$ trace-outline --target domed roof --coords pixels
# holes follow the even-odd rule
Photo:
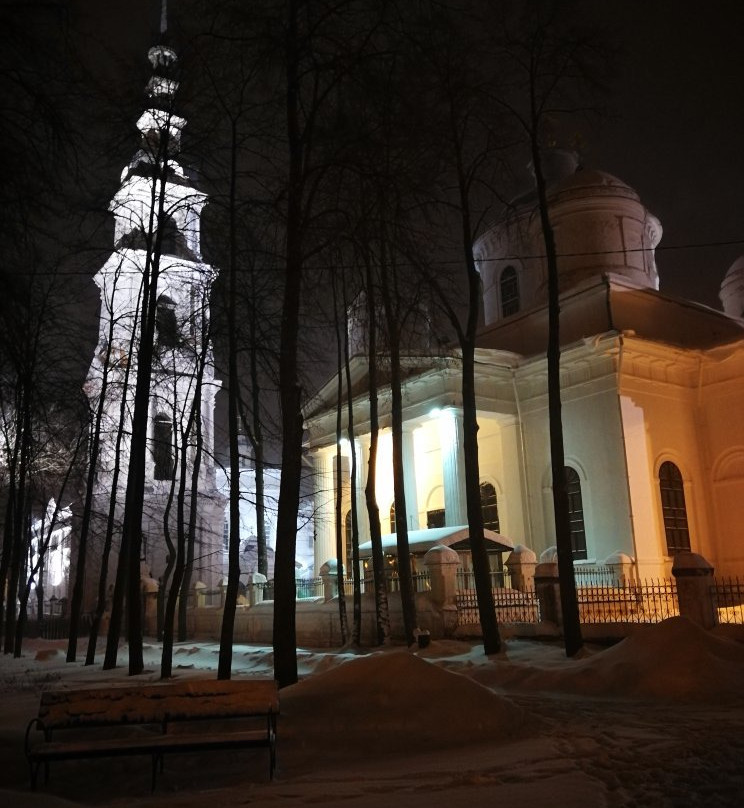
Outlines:
[[[640,197],[634,189],[618,178],[606,172],[592,169],[593,170],[579,170],[567,177],[550,189],[550,196],[555,200],[566,197],[577,196],[617,196],[640,201]]]
[[[744,255],[741,255],[736,259],[728,270],[723,281],[744,278]]]
[[[725,313],[731,316],[738,317],[744,317],[744,254],[735,260],[725,275],[720,287],[719,296]]]

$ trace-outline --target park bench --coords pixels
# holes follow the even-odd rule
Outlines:
[[[273,679],[246,680],[189,680],[169,683],[68,690],[58,688],[41,693],[38,715],[30,721],[25,733],[25,752],[29,764],[32,790],[36,788],[39,769],[43,764],[47,783],[50,763],[65,760],[136,755],[150,755],[152,763],[152,788],[155,788],[157,770],[163,771],[164,755],[173,753],[239,749],[253,747],[267,747],[269,751],[269,778],[273,778],[276,761],[276,723],[279,710],[278,687]]]

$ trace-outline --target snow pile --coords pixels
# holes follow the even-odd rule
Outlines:
[[[282,726],[293,733],[295,727],[302,727],[302,734],[295,739],[305,747],[327,749],[338,746],[358,755],[359,748],[378,753],[406,750],[412,751],[458,746],[484,740],[496,742],[513,738],[525,728],[525,716],[521,709],[473,680],[426,661],[406,650],[389,650],[350,660],[324,673],[319,673],[281,691]]]
[[[744,645],[709,633],[683,617],[674,617],[655,625],[640,626],[633,634],[614,646],[552,668],[537,668],[533,665],[521,665],[497,660],[491,665],[470,669],[469,676],[487,686],[549,692],[562,692],[586,695],[658,699],[662,700],[731,701],[741,700],[744,677]]]

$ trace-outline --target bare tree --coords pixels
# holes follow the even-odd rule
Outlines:
[[[500,95],[493,100],[506,109],[518,126],[528,146],[535,178],[538,209],[547,263],[548,289],[548,343],[547,347],[549,424],[553,506],[555,524],[565,649],[568,656],[574,656],[583,646],[574,572],[570,516],[565,467],[560,385],[560,283],[559,262],[550,215],[550,203],[544,168],[544,151],[555,144],[556,130],[560,122],[596,112],[595,91],[600,84],[606,62],[600,38],[596,31],[583,30],[548,4],[524,10],[504,25],[501,42],[502,64],[509,64],[511,85],[520,87],[520,92]]]

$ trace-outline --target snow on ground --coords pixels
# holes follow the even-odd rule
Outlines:
[[[278,770],[275,782],[267,782],[265,750],[169,757],[155,793],[149,792],[149,762],[144,758],[64,762],[53,767],[50,784],[31,794],[22,750],[26,722],[35,714],[41,687],[75,687],[127,680],[125,651],[115,671],[66,663],[64,642],[27,641],[22,658],[0,657],[0,798],[2,806],[100,806],[123,807],[322,806],[436,808],[495,806],[590,808],[644,806],[733,808],[744,804],[744,644],[676,619],[641,628],[613,648],[588,647],[577,660],[567,660],[560,644],[509,639],[503,653],[487,659],[480,644],[434,640],[428,649],[395,648],[366,652],[298,651],[299,683],[282,691],[278,738]],[[176,647],[173,672],[180,678],[217,675],[217,645],[193,641]],[[233,649],[234,677],[272,676],[271,648],[239,645]],[[145,647],[146,671],[136,680],[156,681],[161,647],[152,642]]]

